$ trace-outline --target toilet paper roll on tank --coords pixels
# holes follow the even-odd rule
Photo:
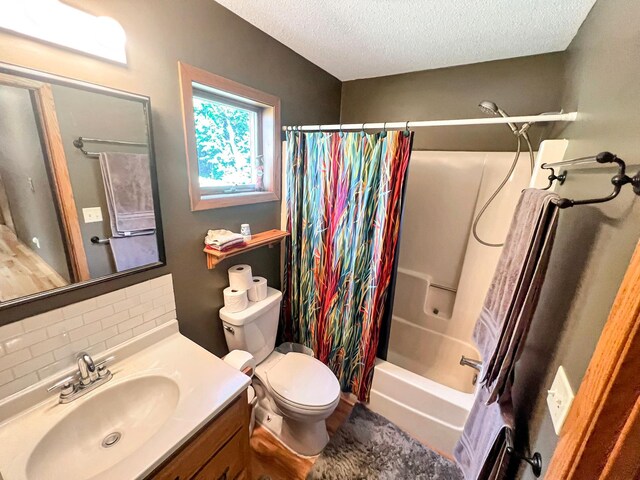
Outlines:
[[[255,358],[248,352],[241,350],[232,350],[223,358],[224,362],[228,364],[237,370],[242,372],[251,377],[252,377],[255,370],[256,366]]]
[[[228,269],[229,286],[223,290],[224,304],[225,308],[230,312],[234,313],[239,312],[249,307],[251,302],[263,301],[267,296],[268,292],[267,287],[267,280],[263,277],[253,276],[251,266],[246,264],[238,264]]]

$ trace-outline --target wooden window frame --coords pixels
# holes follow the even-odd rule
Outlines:
[[[281,185],[280,118],[280,98],[187,64],[178,61],[188,175],[191,210],[195,211],[266,202],[279,201]],[[196,84],[196,90],[210,88],[215,96],[229,97],[230,102],[237,101],[247,104],[254,105],[260,109],[259,122],[262,155],[264,168],[263,176],[264,190],[258,191],[241,191],[230,193],[211,193],[200,187],[194,115],[193,110],[194,84]]]

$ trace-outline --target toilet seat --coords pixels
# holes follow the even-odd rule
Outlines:
[[[282,404],[287,405],[297,410],[303,410],[311,412],[319,412],[335,406],[340,394],[340,386],[338,380],[330,369],[320,361],[310,356],[301,353],[291,352],[286,354],[270,368],[266,371],[265,375],[270,391]]]

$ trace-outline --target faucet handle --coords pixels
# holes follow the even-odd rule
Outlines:
[[[97,363],[96,362],[96,367],[102,367],[109,363],[113,362],[116,358],[115,356],[110,356]]]
[[[48,393],[59,388],[61,388],[60,394],[63,396],[69,395],[74,392],[76,387],[73,382],[76,380],[76,375],[71,375],[57,382],[53,385],[46,389]]]
[[[111,362],[115,360],[115,356],[112,356],[107,358],[96,364],[98,376],[99,380],[100,379],[107,377],[111,372],[106,368],[106,364]]]

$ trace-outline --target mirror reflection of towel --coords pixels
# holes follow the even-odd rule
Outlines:
[[[155,233],[151,234],[123,237],[114,237],[110,238],[110,246],[112,250],[116,268],[118,272],[154,263],[159,261],[157,242]]]
[[[112,152],[101,152],[99,157],[113,236],[123,235],[130,232],[155,231],[155,216],[151,182],[149,157],[145,154],[139,154]]]

